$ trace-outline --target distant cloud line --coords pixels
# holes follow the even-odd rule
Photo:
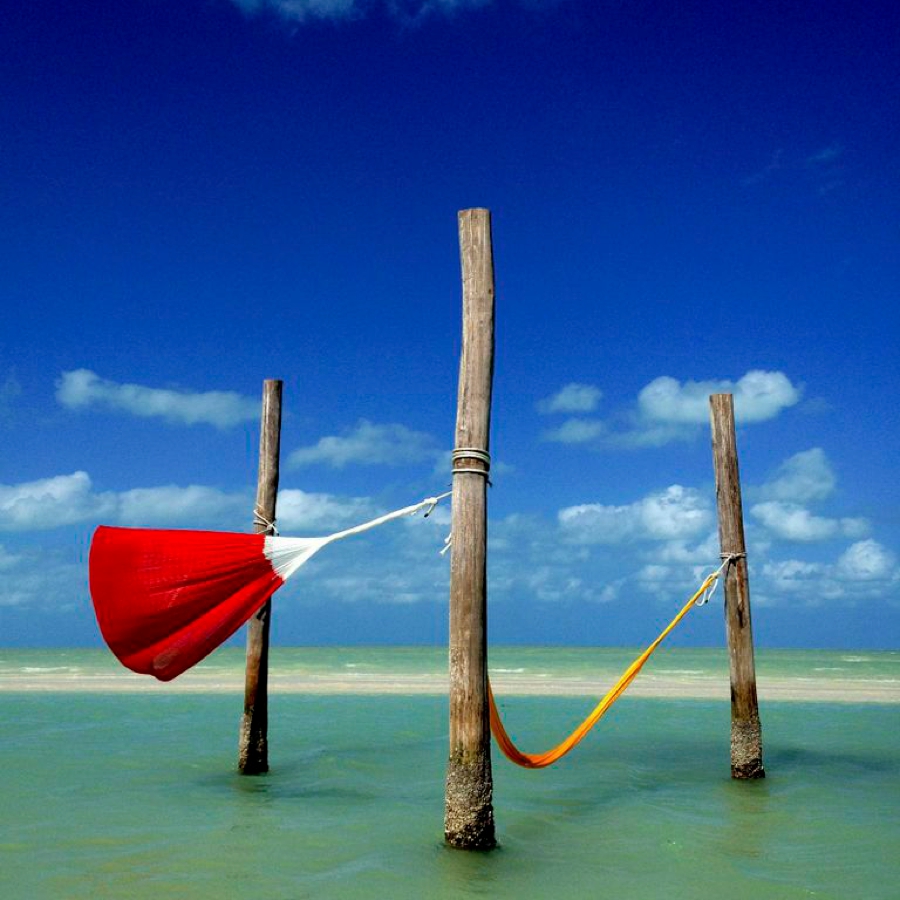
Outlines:
[[[582,502],[558,510],[552,517],[514,514],[491,524],[491,577],[494,594],[553,602],[574,596],[598,604],[622,598],[635,590],[657,598],[689,585],[718,554],[713,496],[694,487],[674,483],[623,503]],[[756,603],[846,601],[881,598],[900,584],[900,568],[894,553],[871,536],[868,519],[827,515],[819,506],[834,495],[838,479],[823,448],[813,447],[785,458],[761,484],[745,486],[745,521]],[[738,423],[767,422],[798,403],[803,392],[784,372],[752,370],[736,380],[681,381],[664,375],[645,384],[626,410],[598,416],[605,397],[599,386],[573,380],[534,405],[540,421],[564,420],[543,439],[587,447],[641,448],[695,436],[708,421],[708,394],[733,393]],[[151,527],[249,528],[253,499],[250,487],[229,491],[206,485],[162,485],[118,491],[97,490],[87,472],[78,471],[17,484],[0,484],[0,531],[11,535],[100,522]],[[224,429],[259,418],[259,402],[234,392],[163,388],[112,381],[86,368],[63,372],[55,385],[58,403],[76,413],[100,410],[187,425],[205,424]],[[365,570],[331,569],[327,561],[318,568],[318,588],[336,600],[365,599],[410,603],[433,598],[447,570],[435,552],[450,524],[438,511],[426,529],[407,528],[386,535],[395,564],[368,555]],[[447,459],[435,437],[400,424],[360,420],[340,433],[326,435],[286,455],[289,467],[435,464]],[[286,533],[319,535],[363,521],[382,511],[373,499],[282,489],[278,498],[278,522]],[[0,605],[39,604],[64,589],[81,571],[63,561],[36,565],[34,552],[0,545]],[[615,579],[598,584],[594,567],[612,561]],[[818,560],[797,558],[797,550],[817,547]],[[396,559],[411,563],[397,573]]]
[[[313,19],[353,19],[360,18],[377,9],[382,9],[392,16],[405,21],[416,21],[432,14],[443,14],[448,15],[463,9],[473,9],[490,5],[494,0],[231,0],[235,5],[248,15],[270,12],[290,22],[301,23]],[[529,0],[534,5],[541,0]],[[558,2],[558,0],[546,0],[546,2]]]
[[[547,603],[575,594],[588,601],[609,602],[635,587],[652,596],[665,596],[694,580],[718,553],[713,497],[695,488],[674,484],[624,504],[583,503],[559,509],[555,521],[516,513],[491,523],[492,591],[518,597],[524,591]],[[769,604],[795,599],[806,604],[876,598],[900,583],[900,573],[894,553],[866,534],[871,527],[866,519],[832,518],[814,513],[808,506],[827,499],[835,490],[836,476],[822,448],[811,448],[787,458],[762,485],[748,485],[746,495],[753,499],[746,522],[755,602]],[[225,491],[204,485],[169,485],[120,491],[96,491],[88,473],[80,471],[13,485],[0,485],[0,532],[26,532],[100,521],[121,525],[249,528],[252,490]],[[437,511],[428,529],[411,527],[387,534],[392,557],[411,561],[401,572],[369,553],[365,571],[321,568],[320,588],[338,600],[426,601],[447,573],[435,550],[449,525],[447,511]],[[372,517],[382,510],[371,499],[283,489],[278,496],[279,525],[288,533],[322,534]],[[38,603],[77,574],[71,564],[36,565],[29,551],[13,551],[0,545],[0,606]],[[789,548],[849,539],[831,561],[809,561],[791,557]],[[614,554],[623,577],[598,585],[589,565],[603,555]],[[774,552],[775,541],[787,558]]]
[[[798,402],[802,392],[783,372],[752,370],[737,380],[680,381],[667,375],[656,378],[639,391],[635,406],[614,422],[589,415],[597,410],[604,396],[599,386],[571,381],[552,395],[537,402],[536,409],[542,416],[568,415],[558,427],[543,431],[543,440],[566,444],[605,444],[627,448],[658,446],[695,436],[698,427],[708,422],[708,395],[715,393],[733,393],[737,423],[755,423],[770,420]],[[193,391],[116,382],[84,368],[63,372],[56,384],[56,400],[65,408],[78,412],[99,409],[186,425],[207,424],[223,430],[259,418],[259,402],[231,391]],[[322,436],[316,443],[298,448],[287,456],[289,466],[325,465],[339,469],[349,465],[403,465],[429,460],[438,461],[441,455],[435,437],[398,423],[375,423],[363,418],[343,434]]]
[[[81,471],[12,485],[0,485],[0,531],[43,530],[90,520],[105,520],[134,525],[205,523],[236,523],[247,516],[251,503],[251,489],[229,492],[202,485],[168,485],[115,492],[96,492],[88,473]],[[714,521],[711,499],[692,488],[675,484],[626,505],[586,503],[563,508],[557,516],[562,538],[575,545],[611,544],[637,540],[668,540],[693,538],[711,528]],[[826,499],[834,489],[836,477],[822,449],[814,448],[789,457],[762,486],[746,490],[759,501],[749,507],[750,516],[777,538],[793,542],[816,542],[840,536],[859,539],[869,532],[869,522],[862,518],[831,518],[814,514],[806,504]],[[326,494],[283,489],[278,498],[279,521],[287,527],[342,526],[356,517],[372,515],[376,507],[368,498],[339,498]]]
[[[134,526],[176,526],[234,528],[249,527],[253,498],[252,490],[226,491],[203,485],[168,485],[119,491],[95,491],[88,472],[78,471],[14,485],[0,485],[0,531],[15,532],[47,530],[83,522],[103,522]],[[278,523],[286,529],[332,529],[354,524],[379,512],[376,506],[369,498],[337,497],[324,493],[307,492],[296,489],[281,489],[278,496]]]
[[[774,418],[800,400],[802,392],[783,372],[751,370],[735,382],[727,379],[681,382],[669,376],[659,376],[640,390],[634,407],[626,412],[621,423],[615,425],[604,419],[580,415],[569,418],[560,425],[543,433],[545,441],[567,444],[605,443],[610,445],[633,448],[659,446],[693,437],[698,427],[709,423],[708,396],[718,393],[733,393],[736,422],[743,424],[763,422]],[[598,387],[572,382],[551,396],[538,402],[537,409],[540,414],[593,412],[598,406],[603,393]]]

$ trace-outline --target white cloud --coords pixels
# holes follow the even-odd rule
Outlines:
[[[297,467],[315,464],[323,464],[336,468],[342,468],[349,464],[374,465],[394,465],[399,466],[434,458],[438,453],[434,439],[428,434],[414,431],[400,424],[376,424],[363,419],[347,435],[323,437],[314,445],[297,449],[290,454],[288,461],[291,466]]]
[[[0,545],[0,571],[11,569],[19,563],[22,558],[20,555],[9,553],[3,545]]]
[[[128,490],[116,495],[117,507],[116,519],[120,524],[132,526],[177,527],[233,527],[242,524],[249,529],[252,518],[252,499],[249,492],[226,492],[212,487],[196,485],[181,486],[169,485],[149,488],[140,488]]]
[[[751,370],[735,382],[727,379],[681,382],[667,375],[656,378],[639,391],[635,408],[619,413],[619,424],[594,418],[571,418],[558,428],[544,433],[542,439],[562,443],[598,443],[629,448],[660,447],[674,442],[694,440],[701,427],[710,427],[709,396],[716,393],[731,393],[734,398],[736,420],[740,423],[754,423],[773,419],[785,409],[798,403],[802,392],[781,372]],[[588,404],[589,400],[580,390],[589,386],[572,384],[538,404],[540,412],[561,411],[567,403],[574,407],[579,401]]]
[[[0,531],[42,530],[72,524],[92,518],[112,515],[116,506],[114,494],[93,494],[90,478],[86,472],[79,471],[69,475],[62,475],[14,485],[0,485]]]
[[[95,493],[87,472],[69,474],[16,485],[0,485],[0,531],[33,531],[86,522],[152,527],[218,528],[232,530],[250,530],[253,522],[253,497],[250,489],[230,492],[204,485],[172,485]],[[380,513],[369,498],[343,498],[323,493],[309,493],[295,489],[284,489],[279,492],[277,505],[278,527],[285,532],[307,529],[323,534],[365,521]],[[0,552],[0,568],[11,558]]]
[[[445,602],[448,596],[449,557],[439,555],[450,526],[439,506],[427,519],[420,515],[393,522],[383,527],[332,545],[329,550],[318,555],[313,564],[297,573],[297,583],[301,585],[303,579],[315,579],[315,598],[335,603],[362,602],[400,604]],[[379,512],[367,498],[341,498],[325,495],[307,495],[302,504],[316,520],[307,519],[306,532],[323,535],[343,527],[360,524]],[[308,593],[301,587],[299,592],[301,597]]]
[[[492,524],[489,551],[490,594],[519,603],[529,597],[546,602],[629,602],[639,595],[648,595],[655,601],[673,602],[689,596],[718,564],[719,552],[711,514],[701,515],[707,524],[700,530],[692,520],[699,497],[677,486],[629,504],[616,507],[583,506],[561,511],[556,531],[539,516],[512,515]],[[678,532],[695,531],[689,538]],[[687,512],[686,520],[677,514]]]
[[[59,403],[73,411],[97,407],[127,413],[144,418],[161,418],[168,421],[192,425],[204,423],[223,429],[258,418],[260,414],[259,403],[233,392],[214,391],[197,393],[167,389],[153,388],[135,384],[122,384],[102,378],[90,370],[80,369],[62,373],[57,383],[56,397]]]
[[[73,594],[87,595],[87,574],[84,564],[64,560],[59,553],[41,548],[33,548],[18,556],[4,557],[0,550],[0,567],[3,571],[3,577],[0,581],[0,607],[31,607],[58,610],[73,607]],[[4,558],[11,562],[6,568],[1,564]]]
[[[833,143],[808,156],[806,160],[807,164],[814,165],[831,165],[840,161],[844,154],[844,147],[839,143]]]
[[[834,520],[812,515],[808,510],[797,505],[773,501],[757,504],[751,508],[751,514],[778,537],[794,541],[814,541],[823,540],[833,537],[837,531],[837,524]]]
[[[813,448],[791,456],[780,465],[774,476],[763,485],[760,491],[761,496],[770,500],[802,503],[827,498],[832,492],[836,482],[836,477],[822,448]]]
[[[894,554],[878,542],[869,539],[854,543],[843,552],[834,563],[805,561],[794,559],[766,562],[760,569],[760,593],[768,606],[779,602],[784,595],[800,597],[807,605],[813,606],[829,600],[848,602],[885,597],[885,590],[892,591],[900,581],[900,574]]]
[[[589,419],[573,418],[567,420],[558,428],[545,431],[541,438],[547,441],[568,444],[586,443],[597,439],[607,431],[606,426],[602,421]]]
[[[44,530],[81,522],[114,523],[132,526],[199,526],[233,527],[244,519],[248,525],[252,519],[252,498],[250,492],[224,492],[215,488],[193,485],[184,487],[173,485],[149,488],[140,488],[119,492],[94,492],[91,479],[85,471],[14,485],[0,485],[0,531],[27,531]]]
[[[544,602],[563,603],[577,601],[608,603],[617,596],[618,583],[599,578],[591,548],[562,540],[554,526],[538,515],[516,513],[491,522],[489,532],[488,574],[491,596],[501,602],[506,600],[519,604],[528,597]]]
[[[297,534],[304,530],[308,536],[312,534],[323,535],[345,527],[355,525],[379,515],[369,498],[341,498],[323,493],[311,493],[296,489],[287,489],[279,491],[277,505],[278,528],[285,533]]]
[[[586,504],[565,508],[558,513],[558,521],[564,534],[569,541],[582,544],[610,544],[640,540],[671,540],[695,537],[710,526],[712,515],[708,502],[698,491],[678,485],[673,485],[664,490],[627,505],[613,506],[598,504]]]
[[[718,540],[712,515],[699,494],[679,485],[622,506],[587,505],[560,511],[557,527],[539,515],[515,514],[490,522],[489,577],[491,595],[496,603],[599,603],[643,597],[668,604],[686,599],[718,562]],[[329,554],[322,553],[300,578],[315,579],[315,595],[330,602],[427,603],[447,600],[447,558],[437,555],[449,523],[415,518],[338,545]],[[765,606],[796,602],[810,605],[827,601],[853,603],[885,596],[900,580],[894,556],[875,542],[861,541],[832,561],[771,560],[771,548],[750,536],[751,589],[754,603]]]
[[[417,21],[428,15],[436,13],[450,14],[460,9],[481,7],[489,4],[493,0],[232,0],[244,13],[253,14],[269,11],[291,22],[302,22],[312,19],[342,19],[359,18],[381,6],[392,15],[404,21]]]
[[[704,575],[684,566],[667,565],[654,562],[646,564],[638,570],[634,577],[635,582],[644,592],[654,596],[670,597],[674,594],[684,593],[690,595],[689,590],[698,588],[702,581]]]
[[[434,601],[437,597],[444,598],[447,594],[446,587],[439,591],[434,591],[434,580],[429,573],[417,572],[405,566],[401,572],[397,558],[387,554],[376,559],[367,558],[365,567],[369,572],[353,574],[327,575],[316,580],[317,590],[338,602],[350,602],[383,603],[407,605],[420,602]]]
[[[521,576],[520,582],[528,594],[543,602],[561,602],[576,596],[588,599],[583,579],[567,571],[563,567],[557,564],[550,563],[524,569]],[[607,600],[612,599],[610,591],[604,595],[596,597],[590,596],[590,599]]]
[[[698,491],[678,485],[674,485],[661,492],[650,496],[641,501],[642,509],[642,518],[649,536],[662,539],[670,539],[693,536],[707,528],[712,520],[712,515],[706,500]]]
[[[370,3],[358,2],[358,0],[232,0],[241,10],[248,14],[256,14],[266,11],[271,11],[287,20],[302,22],[309,18],[345,18],[363,11]]]
[[[667,563],[687,564],[693,566],[701,566],[708,565],[712,562],[718,560],[720,550],[716,531],[711,531],[700,543],[690,546],[686,540],[680,538],[671,540],[661,546],[654,549],[654,559]]]
[[[829,567],[822,563],[790,559],[790,560],[765,562],[760,569],[761,582],[759,594],[766,599],[766,605],[772,605],[784,594],[792,595],[797,594],[806,595],[811,601],[824,596],[836,596],[839,592],[828,576]],[[751,593],[757,592],[755,583],[751,588]]]
[[[538,411],[543,414],[562,413],[571,413],[575,414],[595,411],[602,397],[602,391],[595,386],[574,382],[566,385],[555,394],[540,401],[537,405]]]
[[[252,518],[252,492],[225,492],[208,486],[167,486],[94,494],[86,472],[65,476],[0,489],[0,525],[8,529],[25,531],[84,521],[152,527],[213,527],[250,531]],[[449,526],[448,509],[438,508],[429,518],[415,517],[340,544],[316,566],[320,575],[332,576],[330,581],[317,581],[317,594],[338,601],[370,599],[405,603],[446,597],[447,558],[438,555]],[[0,544],[0,606],[62,606],[79,586],[86,588],[87,570],[83,560],[71,562],[40,547],[15,552]],[[369,520],[382,511],[368,498],[337,496],[285,488],[278,496],[278,525],[284,533],[322,535]],[[341,577],[347,590],[339,590]]]
[[[753,506],[749,512],[776,536],[787,540],[805,542],[826,540],[841,535],[848,537],[859,537],[868,532],[868,521],[860,518],[830,518],[814,515],[805,508],[797,504],[778,501],[767,501]]]
[[[848,580],[881,581],[895,579],[897,574],[895,569],[896,559],[894,555],[875,540],[869,539],[852,544],[839,558],[836,567],[837,574],[841,577]]]
[[[798,403],[801,393],[783,373],[754,370],[747,373],[735,383],[729,380],[689,381],[682,383],[668,376],[657,378],[639,392],[638,403],[642,416],[649,421],[682,424],[705,424],[709,422],[709,394],[730,393],[734,395],[735,418],[739,422],[758,422],[772,419],[784,409]]]
[[[656,423],[638,420],[632,429],[609,434],[610,443],[627,448],[659,447],[679,441],[690,441],[694,439],[697,433],[697,426],[673,423]]]

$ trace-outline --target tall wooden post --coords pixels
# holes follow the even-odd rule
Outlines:
[[[268,772],[268,697],[267,692],[271,599],[248,621],[244,711],[240,724],[238,768],[241,774],[250,775]],[[272,533],[271,523],[275,523],[279,471],[282,388],[282,380],[264,380],[263,389],[258,481],[254,522],[256,533]]]
[[[495,846],[487,675],[486,623],[487,601],[486,558],[487,528],[486,496],[488,484],[490,423],[494,342],[494,283],[490,215],[487,209],[468,209],[458,213],[463,293],[463,328],[453,466],[452,533],[450,576],[449,690],[450,742],[446,784],[445,839],[452,846],[464,849],[488,849]]]
[[[725,616],[730,665],[731,695],[731,768],[732,778],[743,779],[761,778],[765,775],[762,758],[762,738],[757,695],[748,574],[743,524],[741,490],[736,443],[733,400],[731,394],[717,394],[710,397],[713,454],[715,474],[720,548],[723,559],[733,557],[725,570]]]

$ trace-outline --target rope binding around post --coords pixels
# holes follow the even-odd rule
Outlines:
[[[261,526],[265,529],[263,533],[273,536],[278,536],[279,532],[274,521],[269,521],[262,513],[257,506],[254,510],[254,526]]]
[[[699,607],[705,605],[709,602],[716,590],[721,574],[733,563],[740,559],[746,559],[746,553],[724,552],[719,555],[722,563],[712,575],[713,579],[696,601],[694,605]]]
[[[489,453],[485,450],[474,448],[454,448],[452,452],[452,464],[451,475],[467,473],[483,475],[490,486],[489,474],[491,463],[491,458]],[[466,459],[474,459],[483,462],[485,467],[483,469],[478,467],[460,465],[461,461]]]
[[[490,454],[485,450],[476,448],[460,447],[452,449],[452,462],[451,475],[464,474],[474,474],[483,476],[488,486],[492,486],[489,475],[491,463]],[[440,555],[445,555],[452,545],[452,533],[445,538],[444,546],[440,551]],[[470,459],[478,460],[484,463],[484,468],[473,466],[461,465],[461,461]]]

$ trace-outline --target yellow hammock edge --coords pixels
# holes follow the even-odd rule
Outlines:
[[[512,762],[524,768],[535,769],[546,767],[556,762],[577,746],[633,681],[651,655],[668,635],[718,578],[720,570],[708,576],[700,587],[654,641],[628,667],[616,683],[606,694],[594,709],[571,734],[555,747],[543,753],[533,754],[523,753],[514,745],[501,720],[489,681],[487,686],[490,711],[490,722],[492,734],[504,755]]]

